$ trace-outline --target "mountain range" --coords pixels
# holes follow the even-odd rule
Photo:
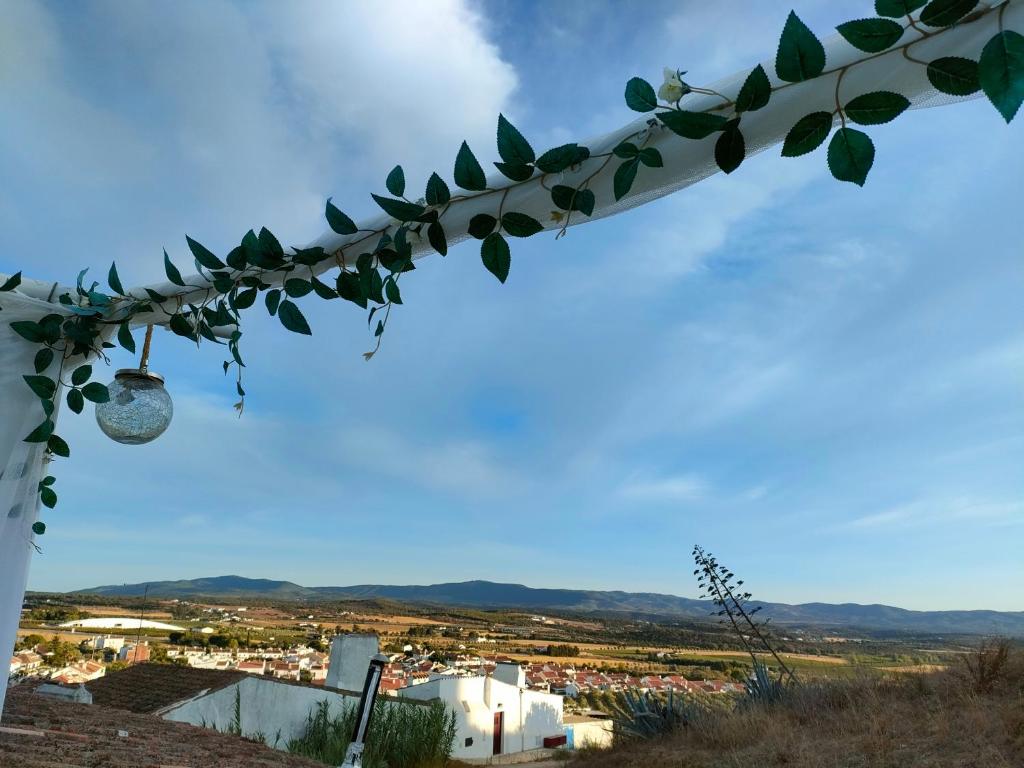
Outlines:
[[[484,609],[519,609],[531,611],[695,619],[707,619],[713,607],[709,602],[667,594],[612,591],[532,588],[523,585],[477,581],[423,585],[361,585],[334,587],[305,587],[292,582],[231,576],[221,576],[177,581],[162,581],[92,587],[71,593],[125,597],[148,595],[165,598],[234,598],[309,601],[365,599],[384,599],[398,602]],[[915,611],[885,605],[810,603],[796,604],[752,603],[763,606],[762,613],[776,624],[950,634],[974,634],[1024,636],[1024,612],[1005,612],[986,610]]]

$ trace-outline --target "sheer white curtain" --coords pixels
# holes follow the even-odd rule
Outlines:
[[[0,293],[0,660],[5,664],[14,645],[33,547],[33,523],[37,520],[39,509],[38,483],[45,476],[44,443],[27,443],[23,440],[45,417],[39,399],[24,382],[23,375],[34,373],[34,358],[39,347],[26,341],[11,329],[10,323],[18,321],[36,321],[48,314],[66,314],[56,305],[12,292]],[[59,363],[56,359],[45,373],[52,378],[56,376]],[[0,686],[0,712],[2,709],[7,686]]]

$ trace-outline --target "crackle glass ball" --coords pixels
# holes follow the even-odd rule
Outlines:
[[[96,420],[102,431],[109,437],[119,443],[133,445],[145,444],[160,436],[170,424],[173,414],[172,399],[165,389],[163,377],[155,373],[133,369],[122,369],[116,373],[114,381],[108,385],[109,402],[97,404],[95,408]]]

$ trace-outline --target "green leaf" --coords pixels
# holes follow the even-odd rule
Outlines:
[[[641,149],[638,156],[641,163],[648,167],[663,167],[664,163],[661,153],[654,147]]]
[[[724,116],[698,112],[672,110],[658,114],[658,118],[664,125],[677,134],[687,139],[703,139],[717,131],[723,130],[727,120]]]
[[[979,64],[979,80],[981,87],[992,104],[996,107],[1007,123],[1011,122],[1024,100],[1024,36],[1012,30],[1005,30],[993,36],[983,48]]]
[[[292,259],[295,263],[311,266],[315,265],[331,257],[322,247],[318,246],[313,246],[315,247],[302,249],[298,248],[293,248],[295,253]]]
[[[486,189],[486,178],[482,168],[466,142],[463,141],[456,157],[453,176],[456,184],[464,189],[472,191],[480,191]]]
[[[970,59],[959,57],[943,57],[930,62],[927,67],[927,76],[932,85],[940,92],[952,95],[963,96],[970,95],[981,89],[979,77],[979,63]]]
[[[0,287],[0,292],[4,292],[13,291],[21,283],[22,277],[21,270],[13,275],[10,276]]]
[[[782,80],[789,82],[800,82],[819,76],[824,69],[826,61],[824,47],[812,32],[792,10],[787,19],[780,40],[775,63],[777,76]]]
[[[92,366],[87,364],[79,367],[74,370],[71,377],[71,382],[73,386],[79,386],[88,381],[92,374]]]
[[[384,282],[385,293],[388,301],[394,304],[402,304],[401,296],[398,285],[393,276],[389,276]]]
[[[287,329],[293,332],[305,335],[312,335],[311,330],[304,316],[301,312],[297,305],[289,300],[285,300],[281,304],[278,310],[278,316],[283,326]]]
[[[932,0],[923,9],[920,16],[920,21],[928,26],[939,27],[951,26],[972,11],[978,5],[978,0]]]
[[[847,118],[861,125],[875,125],[889,122],[898,116],[910,106],[910,101],[901,94],[885,91],[876,91],[856,97],[847,103],[844,108]]]
[[[543,173],[556,173],[567,169],[574,165],[581,163],[590,157],[590,148],[574,143],[570,143],[548,150],[537,159],[536,165]]]
[[[595,206],[595,196],[592,190],[586,189],[577,190],[573,205],[574,208],[588,216],[592,216]]]
[[[196,341],[197,337],[195,330],[190,322],[181,314],[175,314],[170,319],[168,327],[174,334]]]
[[[499,155],[505,163],[519,166],[523,166],[533,163],[536,158],[533,148],[523,136],[503,115],[499,113],[497,129],[497,147]]]
[[[516,237],[529,237],[543,230],[542,224],[529,215],[517,212],[509,212],[502,215],[502,228],[510,235]]]
[[[637,157],[639,154],[639,148],[634,144],[630,142],[622,142],[613,149],[613,154],[621,159],[631,159]]]
[[[54,427],[53,421],[48,418],[39,425],[27,436],[22,441],[32,443],[41,443],[46,442],[53,433]]]
[[[282,292],[278,289],[268,291],[265,295],[265,304],[269,314],[272,316],[276,314],[281,300],[281,296]]]
[[[390,216],[400,221],[413,221],[423,214],[426,209],[422,206],[401,200],[392,199],[379,196],[375,194],[370,195],[378,205]]]
[[[106,385],[96,382],[92,382],[82,387],[81,391],[85,398],[95,403],[106,403],[110,399],[108,387]]]
[[[212,270],[219,270],[225,268],[225,264],[203,245],[186,235],[186,241],[196,261],[202,266]]]
[[[497,224],[497,219],[491,215],[485,214],[477,214],[472,217],[468,226],[468,232],[472,237],[482,240],[494,231]]]
[[[120,295],[125,295],[126,292],[123,287],[116,269],[116,263],[113,262],[108,273],[108,284],[114,292]]]
[[[840,128],[835,134],[829,145],[827,157],[830,170],[835,178],[841,181],[849,181],[863,187],[873,163],[875,151],[871,139],[863,132],[850,128]]]
[[[48,348],[41,348],[36,354],[34,358],[34,368],[37,374],[46,370],[52,362],[54,357],[54,351]]]
[[[277,262],[283,259],[284,255],[284,251],[278,239],[267,228],[263,227],[260,231],[258,237],[258,242],[264,256],[269,258],[271,262],[270,266],[277,266]]]
[[[24,375],[23,378],[30,388],[40,399],[47,400],[51,400],[55,394],[57,386],[55,381],[45,376],[39,375]]]
[[[135,343],[128,322],[126,321],[120,324],[117,334],[117,338],[118,342],[123,348],[132,353],[136,351]]]
[[[451,196],[449,188],[442,178],[436,173],[432,173],[428,180],[426,187],[425,201],[429,205],[442,205],[448,203]]]
[[[243,310],[249,308],[254,304],[257,297],[258,290],[255,286],[237,293],[232,303],[235,310]]]
[[[729,174],[738,168],[745,156],[745,143],[744,138],[738,126],[738,121],[730,121],[730,125],[721,135],[716,142],[714,155],[717,164],[722,171]]]
[[[837,30],[851,45],[862,51],[872,53],[880,52],[890,47],[900,40],[904,32],[904,26],[890,19],[867,18],[848,22],[838,25]]]
[[[77,388],[73,388],[68,390],[66,397],[66,401],[70,409],[77,414],[81,413],[84,407],[84,398],[81,391]]]
[[[736,98],[735,111],[739,113],[759,110],[768,104],[772,93],[769,79],[763,67],[759,64],[747,77]]]
[[[928,0],[875,0],[875,5],[876,13],[880,16],[896,18],[905,16],[922,7]]]
[[[292,278],[285,281],[284,286],[285,293],[289,296],[295,298],[299,298],[308,294],[313,291],[313,286],[311,282],[307,280],[299,278]]]
[[[47,448],[54,454],[67,459],[70,455],[70,450],[68,445],[62,438],[55,434],[52,434],[47,441]]]
[[[45,339],[43,328],[39,323],[32,321],[16,321],[9,324],[12,329],[20,336],[30,342],[35,343],[42,343]]]
[[[552,202],[562,210],[577,210],[588,216],[592,215],[595,204],[595,195],[590,189],[578,189],[565,185],[557,185],[551,189]]]
[[[342,235],[349,235],[354,234],[358,231],[358,227],[353,220],[333,205],[329,197],[326,202],[325,213],[326,219],[331,229],[335,232]]]
[[[311,280],[314,292],[322,299],[327,300],[331,300],[339,298],[336,290],[321,281],[314,276]]]
[[[503,236],[496,232],[486,236],[481,245],[481,256],[484,266],[503,283],[507,280],[510,269],[511,259],[509,246]]]
[[[241,246],[237,246],[228,253],[225,259],[229,267],[237,271],[241,271],[245,269],[247,263],[245,249]]]
[[[56,493],[52,488],[44,487],[40,492],[40,499],[43,505],[51,509],[56,506],[58,498]],[[32,526],[33,533],[37,535],[41,535],[45,533],[46,527],[44,523],[37,521]]]
[[[389,173],[386,179],[386,186],[390,194],[396,197],[403,197],[405,190],[405,177],[403,169],[400,165],[396,165]]]
[[[44,487],[53,486],[57,479],[53,476],[46,476],[40,481],[40,485]]]
[[[43,535],[46,530],[46,524],[40,521],[33,522],[32,529],[33,533],[37,535]],[[53,504],[47,503],[47,497],[43,497],[43,503],[52,508],[56,505],[57,499],[56,493],[53,492],[52,489],[46,489],[53,495],[50,498]]]
[[[634,111],[643,112],[649,112],[654,110],[658,105],[656,93],[651,85],[646,81],[638,77],[633,77],[627,83],[625,91],[625,100],[628,107]]]
[[[497,162],[493,164],[503,175],[512,180],[518,182],[525,181],[531,178],[534,172],[533,166],[514,163],[499,163]]]
[[[161,294],[149,288],[145,288],[144,290],[152,301],[159,304],[164,302],[168,299]]]
[[[785,138],[781,154],[785,157],[794,157],[806,154],[812,151],[822,144],[831,130],[833,123],[833,117],[831,113],[822,111],[809,114],[800,119],[789,132]]]
[[[179,286],[184,286],[185,284],[179,271],[171,261],[165,249],[163,250],[165,271],[169,281]]]
[[[427,226],[427,237],[430,244],[440,255],[445,256],[448,250],[447,241],[443,227],[439,222],[434,222]]]
[[[635,179],[639,165],[639,159],[632,159],[621,163],[615,172],[613,179],[613,188],[616,202],[629,193]]]
[[[352,302],[365,309],[367,306],[367,299],[363,292],[359,278],[357,274],[350,272],[343,271],[339,273],[336,283],[338,293],[341,298]]]

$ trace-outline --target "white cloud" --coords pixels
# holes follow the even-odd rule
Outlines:
[[[684,502],[697,501],[705,498],[709,490],[708,482],[693,473],[653,478],[641,475],[633,475],[619,490],[619,496],[630,500],[656,502]]]
[[[957,524],[986,527],[1024,524],[1024,503],[962,497],[937,496],[932,498],[918,500],[854,518],[841,526],[848,529],[874,530],[919,528],[936,524]]]
[[[384,476],[404,481],[422,489],[441,491],[474,498],[501,498],[522,487],[524,482],[515,472],[505,467],[486,444],[480,441],[450,439],[425,443],[416,443],[394,432],[381,429],[348,430],[340,436],[336,450],[345,463]]]

